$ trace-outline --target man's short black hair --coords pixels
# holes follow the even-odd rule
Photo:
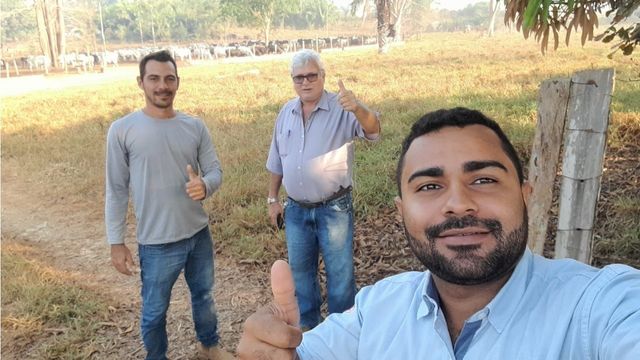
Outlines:
[[[177,66],[175,61],[171,55],[167,50],[162,50],[160,51],[154,52],[144,56],[140,62],[139,66],[140,78],[142,79],[144,78],[146,65],[150,60],[154,60],[160,62],[171,62],[174,66],[176,73],[177,78]]]
[[[413,124],[410,132],[403,142],[401,152],[396,171],[396,179],[399,197],[402,197],[401,184],[401,175],[403,170],[405,155],[413,141],[420,136],[433,132],[445,127],[458,127],[462,128],[471,125],[479,125],[484,126],[492,130],[500,139],[502,148],[506,154],[511,160],[516,170],[521,185],[524,181],[524,176],[521,161],[515,149],[505,134],[496,122],[478,111],[460,107],[450,109],[441,109],[426,114]]]

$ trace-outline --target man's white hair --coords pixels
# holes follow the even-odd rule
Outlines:
[[[324,73],[324,66],[321,59],[320,60],[320,55],[316,52],[310,49],[304,49],[295,53],[291,61],[291,74],[293,74],[295,69],[306,65],[309,63],[315,63],[318,67],[321,73]]]

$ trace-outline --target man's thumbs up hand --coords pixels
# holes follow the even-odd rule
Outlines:
[[[338,82],[339,89],[338,96],[338,100],[341,106],[347,111],[351,112],[355,112],[359,105],[357,100],[355,96],[351,90],[347,90],[341,78]]]
[[[195,201],[199,201],[204,199],[206,195],[206,187],[202,179],[194,170],[191,165],[187,165],[186,169],[189,179],[186,185],[186,191],[188,195],[191,199]]]
[[[237,349],[238,359],[244,360],[251,359],[291,360],[296,358],[295,348],[302,342],[302,332],[298,326],[299,320],[299,311],[295,295],[295,288],[291,272],[287,263],[282,260],[277,260],[271,268],[271,285],[274,298],[272,303],[259,309],[246,320],[242,336]]]

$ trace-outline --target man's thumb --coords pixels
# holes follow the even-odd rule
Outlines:
[[[198,176],[193,169],[191,165],[187,165],[187,172],[190,181],[195,179],[199,177]]]
[[[274,298],[274,303],[283,311],[286,318],[285,321],[290,325],[298,327],[300,318],[298,305],[295,296],[295,287],[291,271],[287,262],[283,260],[278,260],[272,265],[271,272],[271,285]]]
[[[342,80],[343,79],[339,79],[338,81],[339,91],[342,92],[346,91],[346,89],[344,84]]]

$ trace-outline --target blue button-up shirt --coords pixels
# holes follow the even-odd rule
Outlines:
[[[363,288],[358,294],[353,308],[341,314],[332,314],[320,326],[305,334],[297,352],[301,359],[394,359],[491,359],[519,360],[534,359],[591,359],[640,360],[640,271],[624,265],[612,265],[599,269],[571,260],[549,260],[533,254],[527,250],[508,281],[491,302],[467,320],[456,344],[452,344],[436,290],[429,272],[409,272],[384,279],[374,285]]]
[[[288,195],[297,201],[306,202],[316,202],[324,200],[339,190],[341,186],[345,188],[352,185],[353,162],[354,156],[354,138],[377,139],[379,134],[366,134],[353,113],[345,110],[339,103],[337,94],[324,91],[316,106],[307,120],[303,121],[302,103],[299,97],[289,101],[281,110],[277,118],[266,166],[271,173],[283,175],[283,184]]]

